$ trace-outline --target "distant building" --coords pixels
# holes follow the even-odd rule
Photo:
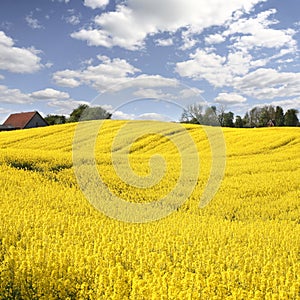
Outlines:
[[[4,125],[0,125],[0,131],[4,131],[18,129],[22,129],[39,127],[48,126],[48,124],[40,114],[36,111],[32,112],[26,112],[11,114],[3,124]]]
[[[11,126],[4,125],[0,125],[0,131],[6,131],[15,130],[15,128]]]
[[[276,124],[275,120],[269,120],[267,124],[268,127],[274,127]]]

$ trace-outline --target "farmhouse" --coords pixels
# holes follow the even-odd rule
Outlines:
[[[4,123],[3,125],[0,125],[0,131],[4,131],[18,129],[22,129],[39,127],[48,126],[48,124],[44,119],[37,111],[32,111],[34,112],[24,112],[11,114]]]
[[[267,124],[268,127],[274,127],[276,124],[275,120],[269,120]]]

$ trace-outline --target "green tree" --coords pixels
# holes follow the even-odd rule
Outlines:
[[[284,122],[285,126],[298,126],[299,122],[299,120],[297,116],[298,112],[298,110],[294,109],[288,109],[284,116]]]
[[[235,123],[235,127],[239,128],[243,128],[244,127],[244,123],[241,117],[242,116],[237,115],[236,118]]]
[[[63,124],[66,123],[66,117],[62,115],[53,115],[49,114],[44,118],[49,125]]]
[[[80,120],[81,116],[85,109],[87,109],[89,106],[85,104],[82,104],[80,105],[71,112],[70,117],[68,120],[68,122],[78,122]]]
[[[106,110],[99,106],[95,107],[89,107],[83,111],[82,115],[81,116],[81,120],[93,120],[110,119],[112,115],[112,114],[106,111]]]
[[[260,124],[260,120],[261,108],[259,107],[255,107],[251,109],[249,113],[249,123],[250,127],[258,127]]]
[[[197,103],[186,106],[188,107],[183,110],[180,121],[184,123],[189,123],[206,125],[213,126],[220,126],[218,111],[217,107],[215,106],[208,107],[204,110],[202,105]]]
[[[74,109],[70,115],[70,117],[67,122],[74,122],[90,120],[109,119],[111,118],[112,114],[108,112],[100,106],[96,107],[89,107],[89,106],[85,104],[81,104],[75,109]]]
[[[202,123],[203,125],[216,126],[220,126],[220,125],[217,114],[217,108],[214,106],[210,107],[207,107],[203,116]]]
[[[224,119],[223,126],[226,127],[234,127],[234,113],[230,111],[231,112],[224,113]]]
[[[283,107],[278,106],[276,107],[275,116],[275,125],[278,126],[284,126],[284,120],[285,120],[284,116],[284,112],[282,108]]]
[[[264,127],[267,126],[267,125],[270,120],[273,121],[275,120],[275,117],[276,115],[274,106],[270,105],[269,106],[265,106],[260,109],[259,116],[259,125],[260,127]]]
[[[250,121],[250,117],[249,112],[246,112],[243,119],[243,127],[248,127],[246,128],[251,127]]]
[[[223,105],[219,105],[219,107],[215,109],[215,113],[216,113],[219,124],[217,125],[224,126],[224,120],[226,107]]]
[[[203,115],[202,116],[203,110],[203,109],[202,105],[195,103],[187,106],[183,111],[180,121],[184,123],[187,123],[198,124],[202,123]]]

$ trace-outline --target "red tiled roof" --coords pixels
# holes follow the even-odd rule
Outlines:
[[[4,125],[9,125],[14,127],[23,129],[33,117],[37,112],[33,111],[35,112],[26,112],[11,114],[3,124]]]

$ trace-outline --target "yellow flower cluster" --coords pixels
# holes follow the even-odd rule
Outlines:
[[[122,222],[108,217],[96,209],[87,201],[78,184],[72,165],[72,145],[76,124],[66,124],[34,129],[0,133],[0,299],[246,299],[300,299],[300,130],[296,128],[223,129],[227,155],[225,175],[219,190],[212,201],[205,208],[199,209],[199,200],[209,177],[211,163],[209,142],[202,127],[194,125],[185,125],[199,151],[201,168],[196,186],[184,205],[171,215],[158,221],[143,224]],[[166,163],[165,173],[160,182],[148,188],[140,188],[122,181],[112,161],[112,152],[116,163],[120,157],[119,169],[128,166],[120,159],[129,135],[119,136],[118,141],[113,138],[126,122],[106,120],[103,125],[95,146],[95,158],[99,172],[110,190],[127,201],[147,203],[157,200],[173,189],[180,172],[180,152],[168,137],[182,134],[175,130],[175,124],[169,124],[169,129],[156,134],[143,135],[131,145],[128,159],[134,173],[147,177],[153,170],[159,172],[159,166],[149,164],[150,158],[156,153],[162,155]],[[160,132],[161,122],[151,122],[154,132]]]

